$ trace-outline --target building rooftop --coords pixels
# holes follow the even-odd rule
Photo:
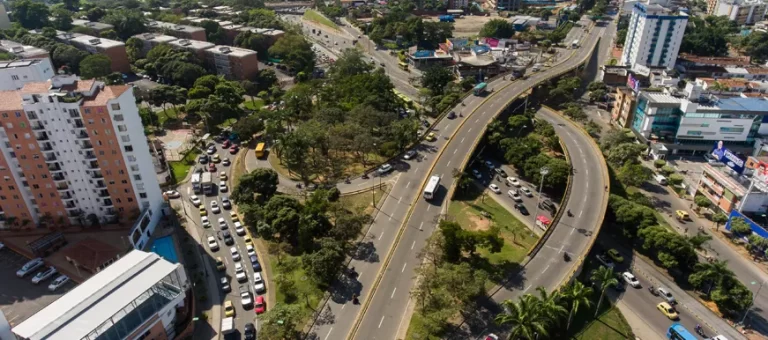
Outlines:
[[[743,197],[746,193],[746,187],[740,183],[730,175],[723,172],[723,170],[730,169],[726,167],[719,167],[717,168],[705,163],[702,168],[703,171],[709,174],[716,179],[719,183],[725,187],[730,191],[735,194],[739,197]]]
[[[62,250],[62,254],[67,258],[72,260],[80,266],[84,267],[90,270],[94,270],[106,263],[110,260],[115,258],[122,253],[121,250],[111,245],[91,237],[89,237]]]
[[[208,42],[195,40],[185,39],[178,39],[173,41],[168,42],[168,44],[174,46],[188,49],[197,50],[206,50],[211,48],[215,46],[215,44]]]
[[[267,28],[257,28],[245,26],[238,29],[240,31],[249,31],[253,33],[261,34],[269,36],[279,35],[284,34],[284,31],[275,29]]]
[[[154,253],[134,250],[81,284],[20,324],[13,328],[13,332],[19,336],[29,340],[48,339],[82,339],[138,298],[164,278],[177,269],[178,265],[171,264]]]
[[[124,43],[120,41],[102,38],[86,35],[81,35],[68,40],[75,42],[85,45],[92,45],[90,46],[105,48],[105,49],[114,47],[119,46],[124,46]]]
[[[768,74],[768,68],[758,67],[749,67],[751,68],[746,68],[746,71],[750,74]]]
[[[714,97],[713,100],[703,103],[699,103],[699,107],[697,111],[732,111],[743,112],[764,113],[768,112],[768,101],[764,98],[756,98],[752,97],[744,98],[739,97],[721,98]]]
[[[242,57],[247,56],[252,54],[256,56],[257,52],[252,50],[237,47],[222,45],[218,45],[205,51],[218,55],[229,55],[233,56]]]
[[[22,60],[4,61],[0,61],[0,69],[8,69],[22,67],[26,67],[37,64],[41,62],[41,59],[20,59]]]
[[[670,95],[659,92],[651,92],[641,91],[640,96],[645,98],[649,100],[649,102],[661,104],[674,104],[679,105],[682,101],[680,98],[674,97]]]
[[[238,30],[243,27],[244,27],[243,25],[231,23],[232,24],[225,25],[221,25],[222,29],[229,30]]]
[[[727,67],[724,69],[728,72],[726,73],[735,74],[745,75],[749,74],[748,70],[746,68],[738,67]]]
[[[147,41],[152,40],[150,41],[155,41],[159,43],[167,43],[178,39],[177,37],[166,35],[155,33],[144,33],[133,36],[134,37],[141,40]]]
[[[694,63],[701,66],[720,66],[725,67],[744,66],[748,66],[751,64],[751,60],[749,56],[731,57],[718,57],[698,56],[690,54],[682,53],[678,56],[678,62],[687,62]]]
[[[32,46],[22,44],[14,41],[8,40],[0,40],[0,50],[25,58],[30,56],[34,56],[42,54],[47,54],[50,52],[44,49]]]
[[[86,20],[79,19],[75,19],[72,21],[72,25],[85,27],[92,28],[99,31],[111,29],[115,28],[114,27],[113,25],[104,23],[97,22],[93,22]]]
[[[752,82],[739,78],[724,78],[720,79],[710,78],[696,78],[705,83],[709,86],[713,86],[717,83],[728,88],[743,87],[749,87]]]
[[[175,31],[196,32],[200,31],[204,31],[204,28],[195,26],[185,25],[178,24],[158,21],[152,21],[147,24],[147,27],[152,28],[158,28],[167,29]]]

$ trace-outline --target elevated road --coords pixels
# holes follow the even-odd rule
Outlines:
[[[409,293],[416,277],[416,269],[419,265],[417,254],[435,228],[448,203],[447,190],[443,190],[440,197],[430,202],[418,198],[412,210],[406,209],[406,222],[390,258],[384,259],[386,266],[379,279],[375,281],[374,294],[363,308],[361,321],[355,324],[350,336],[356,339],[396,339],[401,328],[408,326],[407,311],[411,304]],[[603,158],[589,147],[578,127],[569,123],[556,126],[560,137],[571,142],[577,153],[580,147],[584,158],[575,161],[576,171],[572,196],[577,198],[568,202],[566,207],[574,212],[573,218],[565,218],[555,231],[551,240],[546,242],[538,256],[534,257],[540,275],[524,272],[519,276],[518,281],[528,282],[527,288],[534,284],[552,287],[559,285],[563,279],[573,271],[577,261],[563,262],[560,252],[567,250],[574,255],[574,260],[587,250],[594,237],[590,232],[604,213],[607,200],[601,199],[608,194],[603,187],[608,181],[607,174],[600,173],[598,162]],[[511,102],[534,86],[552,78],[569,72],[588,60],[605,28],[594,27],[581,41],[582,46],[567,59],[551,68],[531,75],[527,80],[511,82],[502,80],[493,81],[489,86],[495,92],[471,111],[463,110],[464,117],[456,133],[447,135],[444,130],[440,139],[449,138],[447,145],[440,150],[433,167],[429,172],[420,174],[419,186],[409,192],[408,197],[412,199],[419,194],[426,178],[432,175],[441,175],[443,188],[452,188],[454,180],[451,174],[454,168],[463,168],[488,124]],[[575,232],[579,228],[584,228],[584,234]],[[555,264],[554,257],[560,255],[560,261]],[[572,239],[567,248],[564,241],[568,239]],[[546,118],[557,119],[555,115],[551,114]],[[321,339],[326,336],[320,332]],[[474,104],[478,98],[472,98]],[[586,197],[590,198],[588,205]]]

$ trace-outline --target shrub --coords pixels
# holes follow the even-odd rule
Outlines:
[[[673,185],[673,186],[677,186],[681,184],[682,183],[684,178],[683,177],[682,175],[675,173],[673,174],[671,174],[668,178],[669,183]]]
[[[666,165],[661,168],[662,173],[666,176],[668,176],[676,171],[675,170],[672,166]]]
[[[660,160],[655,160],[653,164],[656,169],[659,169],[666,165],[666,161],[664,160],[658,159]]]

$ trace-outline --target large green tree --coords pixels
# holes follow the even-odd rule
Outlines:
[[[42,2],[27,0],[19,0],[12,2],[12,16],[13,20],[19,22],[22,27],[29,29],[38,29],[49,25],[50,9]]]
[[[596,318],[599,312],[602,301],[604,297],[605,291],[609,288],[617,285],[618,281],[613,270],[613,269],[604,266],[600,266],[599,268],[592,271],[590,278],[591,280],[599,285],[600,295],[596,309],[594,318]]]
[[[137,10],[123,9],[115,9],[109,11],[100,21],[113,25],[115,31],[121,40],[126,40],[135,35],[146,32],[147,30],[146,26],[147,20],[141,11]]]
[[[109,57],[105,55],[101,54],[95,54],[85,57],[79,64],[79,72],[80,76],[84,79],[88,79],[105,77],[111,73],[111,61]]]
[[[280,59],[287,65],[296,72],[312,73],[315,65],[315,54],[310,44],[303,36],[296,34],[288,33],[277,41],[268,50],[270,55]]]
[[[277,186],[279,182],[278,175],[274,170],[258,168],[249,173],[242,176],[233,190],[231,196],[232,200],[237,203],[253,203],[257,201],[268,201],[277,191]]]
[[[484,24],[480,31],[479,35],[482,37],[503,38],[509,38],[513,36],[515,32],[514,27],[510,21],[505,19],[492,19]]]

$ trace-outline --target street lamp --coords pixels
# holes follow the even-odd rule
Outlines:
[[[741,321],[739,323],[743,325],[745,320],[752,308],[756,299],[760,292],[763,286],[766,282],[766,280],[765,280],[761,282],[760,281],[760,286],[755,294],[753,294],[753,299],[750,304]],[[757,284],[756,280],[749,283],[753,285]]]
[[[540,174],[541,176],[539,190],[539,196],[538,196],[536,208],[534,216],[534,226],[538,218],[538,213],[542,195],[543,181],[545,176],[550,172],[549,168],[545,166],[540,169]]]

